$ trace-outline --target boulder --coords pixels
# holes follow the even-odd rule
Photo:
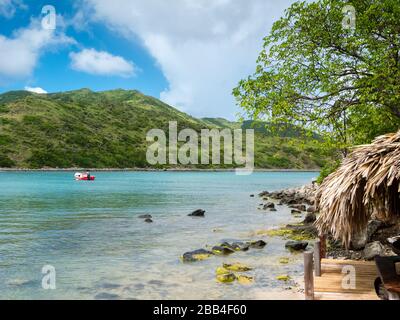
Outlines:
[[[218,255],[227,255],[231,254],[235,252],[233,249],[227,247],[219,246],[214,246],[211,250],[213,254]]]
[[[365,248],[367,244],[371,240],[373,236],[380,227],[385,224],[381,221],[377,220],[369,220],[368,224],[366,229],[359,233],[354,235],[351,242],[351,249],[356,250],[361,250]]]
[[[368,241],[367,232],[367,230],[366,229],[361,232],[357,234],[353,235],[352,239],[351,240],[351,244],[350,248],[354,250],[360,250],[364,249]]]
[[[250,276],[240,275],[236,275],[236,280],[237,278],[238,283],[243,284],[250,284],[254,282],[254,278]]]
[[[232,244],[232,248],[236,251],[248,251],[250,246],[251,245],[241,242],[233,242]]]
[[[224,263],[223,266],[224,269],[235,272],[246,272],[252,270],[252,268],[246,265],[240,263],[236,263],[230,264]]]
[[[315,222],[316,221],[316,217],[315,213],[309,212],[306,216],[303,222],[305,224],[310,224]]]
[[[307,208],[307,212],[311,213],[315,213],[316,211],[316,210],[315,206],[310,206]]]
[[[149,218],[148,218],[144,220],[144,222],[149,223],[153,223],[153,220]]]
[[[197,217],[205,217],[205,210],[199,209],[197,210],[196,210],[189,214],[188,216]]]
[[[371,220],[368,222],[367,231],[367,237],[368,241],[370,241],[375,233],[385,224],[381,221],[377,220]]]
[[[275,208],[275,204],[271,202],[267,202],[266,205],[265,203],[263,208],[264,210],[268,209],[272,209]]]
[[[373,241],[375,242],[368,243],[365,247],[364,252],[363,250],[364,258],[367,260],[373,260],[376,256],[384,254],[384,250],[385,250],[384,246],[378,241]]]
[[[251,247],[249,248],[261,249],[265,247],[267,243],[266,242],[262,240],[257,240],[259,241],[252,241],[247,244]]]
[[[271,194],[267,191],[264,191],[260,193],[259,196],[262,197],[268,196]]]
[[[235,281],[236,280],[236,276],[232,273],[226,273],[224,274],[218,274],[216,277],[217,281],[221,282],[222,283],[230,283]]]
[[[204,260],[208,258],[213,255],[213,253],[207,250],[203,249],[199,249],[194,251],[184,253],[181,258],[183,262],[192,262]]]
[[[220,245],[220,247],[224,247],[232,250],[235,250],[233,246],[228,242],[222,242]]]
[[[301,251],[306,249],[308,245],[308,242],[304,241],[287,241],[285,245],[286,248],[295,251]]]

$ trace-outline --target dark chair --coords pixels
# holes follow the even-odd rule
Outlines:
[[[400,300],[400,275],[397,274],[396,267],[396,263],[400,263],[400,256],[392,256],[386,257],[378,256],[374,258],[378,270],[379,278],[375,282],[375,289],[378,295],[383,299],[396,300]]]

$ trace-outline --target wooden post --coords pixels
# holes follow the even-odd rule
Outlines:
[[[327,248],[326,247],[326,237],[325,235],[321,235],[319,236],[320,246],[320,259],[325,259],[326,257]]]
[[[321,275],[321,256],[320,258],[321,250],[321,243],[319,240],[315,242],[314,249],[314,261],[315,275],[316,277],[320,277]]]
[[[314,300],[314,286],[313,265],[313,252],[304,252],[304,273],[305,293],[305,299],[308,300]]]

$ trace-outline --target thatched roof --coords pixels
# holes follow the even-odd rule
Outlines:
[[[344,161],[340,168],[324,180],[320,187],[316,197],[316,205],[320,213],[316,226],[321,234],[331,233],[336,239],[340,239],[347,247],[354,235],[365,230],[368,222],[372,215],[383,220],[388,220],[400,214],[400,131],[395,134],[390,134],[378,137],[371,144],[357,147]]]

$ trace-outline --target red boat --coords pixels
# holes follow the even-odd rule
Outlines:
[[[91,175],[88,173],[75,173],[75,180],[80,181],[93,181],[95,180],[95,176]]]

